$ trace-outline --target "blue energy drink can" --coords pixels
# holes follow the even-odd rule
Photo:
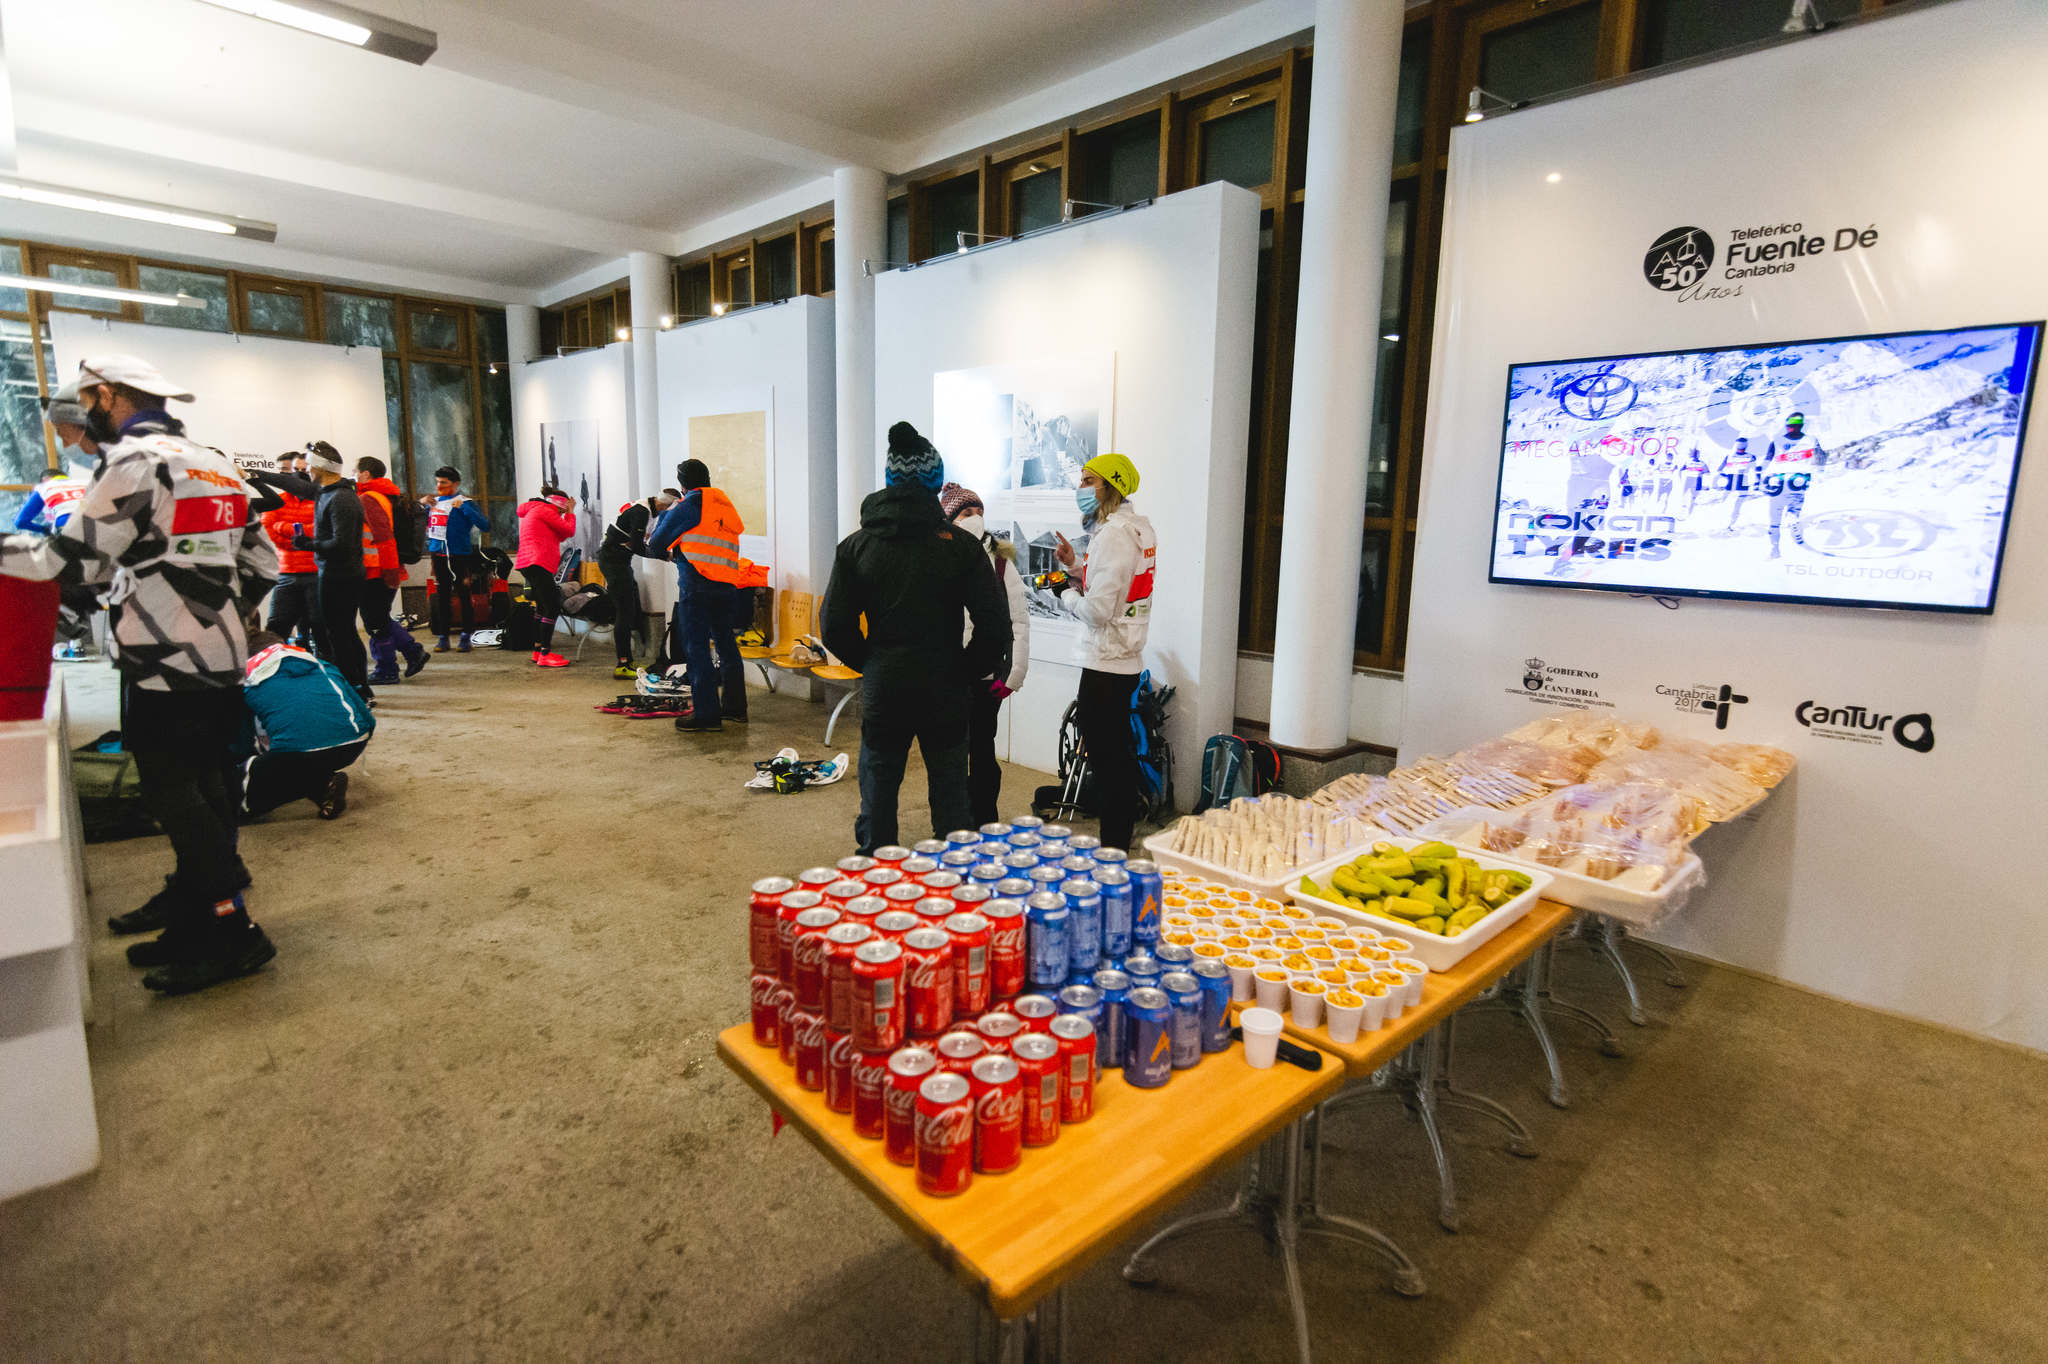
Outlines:
[[[1099,886],[1092,880],[1076,878],[1063,882],[1060,889],[1069,910],[1068,927],[1068,944],[1071,967],[1092,974],[1103,954],[1103,900]]]
[[[998,863],[992,862],[980,862],[971,867],[968,874],[970,881],[974,884],[986,886],[994,893],[1001,894],[996,888],[1007,876],[1007,870]],[[1029,887],[1027,882],[1024,893],[1028,895]]]
[[[1093,984],[1068,984],[1057,996],[1057,1006],[1060,1014],[1077,1014],[1087,1018],[1100,1036],[1102,1030],[1104,1011],[1101,993]]]
[[[1192,949],[1184,944],[1163,943],[1152,949],[1161,965],[1162,972],[1188,972],[1192,970],[1194,955]]]
[[[1192,973],[1201,992],[1200,1035],[1202,1051],[1206,1053],[1221,1052],[1229,1048],[1231,1024],[1230,1019],[1231,985],[1228,969],[1220,960],[1202,959],[1195,962]]]
[[[1036,884],[1039,889],[1056,890],[1061,883],[1069,878],[1068,874],[1057,865],[1038,864],[1026,869],[1021,873]]]
[[[978,833],[980,841],[985,845],[1001,844],[1007,847],[1005,841],[1010,833],[1014,831],[1012,826],[1006,822],[993,822],[980,826]]]
[[[1100,887],[1103,901],[1103,955],[1119,961],[1132,951],[1132,912],[1133,898],[1128,873],[1121,867],[1106,866],[1099,869],[1094,879]]]
[[[1100,1068],[1117,1068],[1122,1065],[1128,1027],[1125,1010],[1132,984],[1130,977],[1122,970],[1106,969],[1095,973],[1092,983],[1101,996],[1102,1017],[1098,1025],[1098,1063]]]
[[[1069,876],[1087,876],[1097,869],[1097,864],[1087,854],[1068,854],[1059,860],[1059,864]]]
[[[998,897],[1022,900],[1027,899],[1038,887],[1035,883],[1024,877],[1009,874],[1005,868],[1004,875],[994,883],[993,888]]]
[[[1136,986],[1156,987],[1163,970],[1157,958],[1148,952],[1137,952],[1124,960],[1122,968]]]
[[[1102,845],[1099,838],[1093,835],[1075,833],[1068,836],[1069,847],[1071,852],[1089,854]]]
[[[1043,829],[1045,822],[1042,818],[1030,814],[1013,817],[1009,822],[1015,831],[1030,831],[1035,833]]]
[[[949,832],[944,838],[948,845],[955,848],[973,848],[981,842],[981,836],[978,831],[971,829],[960,829]]]
[[[1018,851],[1029,851],[1035,854],[1042,840],[1037,833],[1027,829],[1018,829],[1009,835],[1006,841],[1011,848]]]
[[[1129,859],[1126,850],[1110,847],[1098,847],[1089,854],[1100,865],[1110,865],[1127,866]]]
[[[1030,985],[1052,991],[1065,983],[1069,970],[1069,911],[1066,899],[1055,891],[1038,891],[1027,899],[1027,960]]]
[[[1002,864],[1016,875],[1024,875],[1039,865],[1039,860],[1034,850],[1013,850],[1003,855]]]
[[[1124,863],[1124,870],[1129,874],[1133,896],[1133,941],[1140,946],[1149,946],[1158,942],[1161,928],[1163,889],[1163,879],[1156,864],[1150,860],[1132,859]]]
[[[1172,1041],[1173,1008],[1166,994],[1158,988],[1140,987],[1130,991],[1125,1010],[1127,1022],[1123,1069],[1126,1082],[1136,1087],[1156,1088],[1167,1084],[1173,1070]]]
[[[1203,995],[1195,976],[1185,971],[1175,971],[1162,975],[1159,988],[1168,998],[1171,1008],[1171,1063],[1174,1069],[1186,1069],[1198,1064],[1203,1053],[1201,1030]]]

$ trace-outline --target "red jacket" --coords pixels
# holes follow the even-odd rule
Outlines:
[[[517,510],[520,531],[518,548],[514,563],[514,570],[537,565],[552,574],[560,570],[561,542],[575,533],[576,519],[573,513],[562,510],[546,500],[535,498],[520,504]]]
[[[404,567],[400,561],[393,523],[392,507],[404,495],[389,477],[370,479],[357,479],[356,486],[363,508],[364,573],[366,580],[381,576],[387,585],[394,585],[403,579]]]
[[[314,574],[318,569],[312,550],[296,550],[291,547],[294,527],[303,525],[309,537],[313,534],[315,505],[311,500],[297,498],[279,491],[285,505],[263,513],[261,519],[264,530],[279,552],[281,572],[285,574]]]

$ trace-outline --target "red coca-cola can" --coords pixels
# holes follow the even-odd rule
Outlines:
[[[777,1042],[779,1058],[784,1066],[794,1066],[794,1034],[793,1015],[796,1009],[793,987],[783,982],[778,987],[774,997],[774,1004],[778,1017],[778,1031]]]
[[[910,1036],[922,1038],[936,1037],[951,1026],[956,1010],[953,941],[945,929],[923,925],[903,936],[906,1025]]]
[[[957,907],[949,897],[927,894],[915,902],[911,908],[926,922],[938,925],[957,911]]]
[[[793,955],[797,916],[806,910],[823,905],[822,896],[814,890],[798,889],[785,893],[781,898],[777,912],[777,939],[778,953],[776,971],[779,978],[789,984],[794,984],[794,970]]]
[[[891,909],[877,915],[873,921],[877,936],[900,942],[910,932],[925,926],[925,922],[909,910]]]
[[[790,1012],[789,1025],[792,1034],[795,1078],[801,1088],[822,1092],[825,1082],[826,1050],[826,1031],[823,1012],[798,1006]]]
[[[856,949],[852,969],[852,1029],[855,1045],[865,1052],[888,1052],[899,1046],[905,1038],[905,1011],[903,993],[904,962],[902,946],[897,942],[881,939],[864,942]]]
[[[861,875],[860,879],[869,886],[878,892],[904,881],[903,873],[896,866],[877,865]]]
[[[819,866],[806,869],[798,873],[795,879],[800,887],[812,891],[821,891],[824,886],[841,878],[841,874],[836,868]]]
[[[909,848],[893,845],[888,845],[874,849],[872,855],[876,862],[882,866],[896,868],[903,862],[913,855]]]
[[[825,1010],[829,1027],[843,1031],[852,1031],[852,970],[856,948],[873,937],[873,928],[868,924],[843,920],[832,925],[825,933]]]
[[[825,1036],[824,1090],[827,1106],[836,1112],[851,1113],[854,1105],[853,1060],[857,1054],[851,1032],[832,1028],[828,1021]]]
[[[871,924],[884,912],[889,908],[889,902],[882,898],[871,894],[864,894],[845,903],[841,908],[842,916],[848,920],[855,920]]]
[[[974,1063],[970,1075],[974,1104],[974,1167],[977,1172],[990,1174],[1003,1173],[1015,1168],[1020,1161],[1023,1142],[1024,1100],[1020,1070],[1014,1058],[1005,1054],[984,1056]]]
[[[944,920],[944,928],[952,943],[954,974],[954,1008],[961,1016],[977,1016],[988,1011],[992,1002],[991,981],[988,958],[989,953],[990,925],[984,917],[975,913],[955,913]]]
[[[858,854],[844,856],[835,863],[836,868],[844,877],[857,877],[876,866],[874,859]]]
[[[1028,1033],[1049,1033],[1053,1019],[1058,1016],[1058,1004],[1052,997],[1036,993],[1020,995],[1009,1001],[1006,1007],[1022,1021]]]
[[[1029,1147],[1047,1146],[1058,1137],[1061,1116],[1061,1052],[1058,1040],[1045,1033],[1028,1033],[1016,1038],[1010,1051],[1019,1069],[1022,1089],[1023,1126],[1022,1143]]]
[[[947,893],[960,909],[971,909],[977,912],[988,902],[993,899],[993,892],[985,885],[969,882],[953,888]]]
[[[931,894],[953,898],[956,892],[963,887],[963,878],[958,873],[944,869],[936,869],[918,878]]]
[[[948,1196],[960,1193],[971,1185],[974,1161],[975,1100],[968,1077],[944,1071],[927,1077],[919,1087],[915,1118],[916,1178],[920,1191],[935,1196]]]
[[[870,888],[862,881],[855,879],[842,879],[826,885],[821,892],[827,905],[842,909],[846,903],[869,892]]]
[[[922,879],[925,875],[938,871],[940,864],[936,857],[915,853],[898,865],[907,878]]]
[[[992,1051],[1007,1052],[1010,1043],[1024,1031],[1022,1022],[1017,1016],[1004,1009],[985,1013],[976,1019],[974,1029]]]
[[[1050,1034],[1059,1045],[1061,1056],[1061,1121],[1068,1124],[1084,1121],[1093,1114],[1096,1077],[1097,1043],[1094,1026],[1086,1017],[1076,1014],[1063,1014],[1052,1022]]]
[[[780,1038],[780,1015],[776,996],[782,985],[773,974],[757,970],[750,978],[752,1036],[756,1044],[765,1047],[778,1047]]]
[[[793,941],[793,983],[800,1007],[823,1010],[825,1002],[825,955],[827,931],[839,922],[838,910],[816,905],[798,914]]]
[[[786,877],[775,876],[760,879],[751,886],[749,945],[752,971],[774,975],[780,970],[777,917],[782,896],[795,889],[795,881]]]
[[[856,1135],[870,1139],[880,1139],[884,1133],[885,1094],[888,1084],[888,1053],[861,1051],[855,1048],[851,1063],[853,1095],[853,1124]]]
[[[919,882],[900,881],[882,888],[879,892],[892,909],[914,910],[917,902],[926,897],[926,891]]]
[[[908,1167],[915,1164],[915,1127],[917,1092],[924,1080],[939,1069],[939,1058],[930,1048],[912,1045],[900,1048],[886,1058],[887,1076],[883,1093],[884,1118],[883,1135],[886,1157],[894,1163]]]
[[[1014,899],[996,898],[979,905],[976,909],[990,924],[990,970],[992,981],[992,992],[997,999],[1008,999],[1026,990],[1028,962],[1026,951],[1027,916],[1025,906]]]
[[[988,1042],[977,1033],[964,1029],[958,1029],[942,1034],[934,1046],[941,1068],[966,1076],[975,1060],[989,1052]]]

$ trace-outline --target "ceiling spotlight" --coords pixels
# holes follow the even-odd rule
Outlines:
[[[1482,120],[1486,115],[1488,103],[1504,110],[1518,107],[1503,97],[1475,85],[1469,92],[1467,109],[1463,122],[1474,123]]]
[[[623,342],[631,339],[631,332],[629,327],[618,327],[615,334],[617,340]]]
[[[1798,34],[1821,31],[1825,25],[1814,4],[1814,0],[1793,0],[1788,17],[1781,26],[1781,32],[1788,34]]]
[[[1560,183],[1562,178],[1561,173],[1553,171],[1546,175],[1546,182],[1553,184]]]
[[[276,241],[276,225],[229,215],[202,212],[166,205],[8,178],[0,178],[0,198],[126,218],[150,223],[262,241]]]
[[[1398,343],[1401,338],[1399,334],[1391,333],[1387,333],[1382,336],[1383,341],[1393,343]]]
[[[673,315],[661,315],[658,320],[658,325],[660,329],[665,330],[671,329],[675,324],[675,319]]]
[[[723,316],[726,310],[727,305],[722,302],[717,302],[712,305],[712,317]]]
[[[203,0],[218,7],[415,64],[424,64],[436,52],[438,40],[434,32],[330,0]]]
[[[487,367],[487,372],[491,375],[496,375],[499,368],[497,362],[492,362]]]
[[[70,283],[39,277],[8,274],[0,274],[0,287],[4,287],[55,294],[105,299],[158,306],[203,309],[208,305],[205,300],[183,293],[173,294],[78,283]]]

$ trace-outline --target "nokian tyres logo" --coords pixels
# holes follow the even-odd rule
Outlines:
[[[1644,259],[1643,270],[1646,280],[1660,291],[1677,292],[1697,284],[1706,277],[1715,260],[1716,250],[1713,238],[1703,229],[1691,226],[1672,228],[1660,236],[1651,246]]]

